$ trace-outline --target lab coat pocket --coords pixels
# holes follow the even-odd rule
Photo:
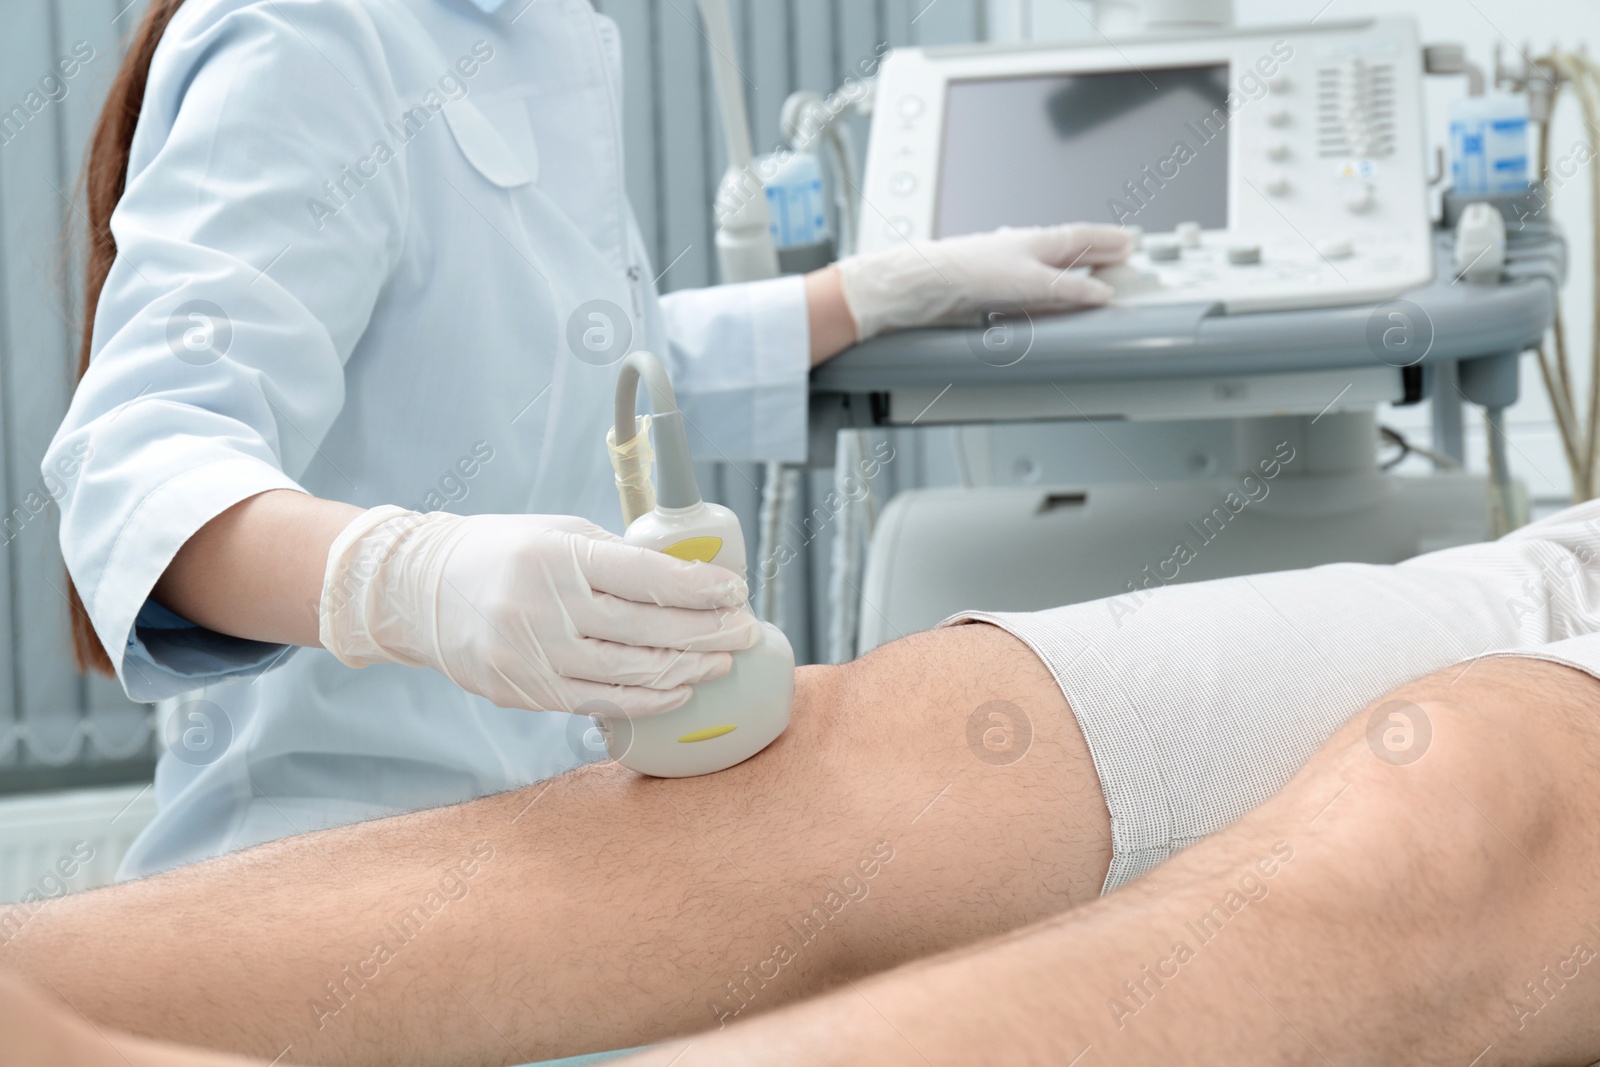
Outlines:
[[[456,144],[473,168],[494,185],[503,188],[515,188],[536,181],[538,166],[537,149],[524,104],[519,98],[485,106],[494,112],[495,121],[491,121],[484,109],[464,99],[445,104],[444,114]]]

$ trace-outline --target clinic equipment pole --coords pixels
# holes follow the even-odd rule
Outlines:
[[[728,0],[698,0],[709,43],[728,159],[728,164],[718,190],[715,207],[717,222],[716,241],[723,284],[765,280],[779,276],[778,256],[771,232],[764,183],[755,170],[751,135],[741,86],[742,76],[736,63]]]
[[[722,284],[752,282],[776,278],[780,272],[775,242],[772,235],[764,182],[755,169],[751,134],[741,86],[742,75],[737,66],[728,0],[697,0],[711,50],[720,114],[729,160],[717,193],[715,208],[717,223],[716,243]],[[783,465],[777,463],[765,464],[759,548],[765,558],[774,552],[778,526],[786,506]],[[757,615],[769,622],[780,612],[776,578],[763,582],[757,596]]]

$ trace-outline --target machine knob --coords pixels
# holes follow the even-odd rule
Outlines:
[[[1291,154],[1290,146],[1285,141],[1276,141],[1269,144],[1266,151],[1268,158],[1274,161],[1281,162],[1288,160]]]
[[[1287,76],[1280,74],[1271,77],[1267,79],[1266,83],[1270,91],[1274,93],[1282,93],[1287,91],[1291,88],[1292,82]]]
[[[890,180],[890,192],[897,196],[907,196],[914,192],[917,186],[917,179],[913,173],[902,171],[893,175]]]
[[[1270,125],[1276,127],[1284,127],[1289,125],[1292,121],[1292,112],[1287,108],[1277,108],[1270,111],[1267,116],[1267,120]]]
[[[1347,238],[1334,238],[1322,242],[1317,248],[1318,253],[1325,259],[1330,261],[1347,259],[1352,257],[1355,251],[1353,242]]]
[[[1198,222],[1186,221],[1178,224],[1175,230],[1176,235],[1183,246],[1187,248],[1199,248],[1202,243],[1202,227]]]
[[[1157,290],[1163,287],[1160,277],[1154,273],[1137,269],[1127,264],[1119,264],[1095,268],[1092,276],[1111,286],[1116,298],[1126,298]]]
[[[1265,187],[1267,192],[1274,196],[1284,196],[1288,194],[1292,187],[1287,175],[1280,173],[1275,173],[1266,180]]]
[[[1144,249],[1150,260],[1161,262],[1178,260],[1181,256],[1182,247],[1177,241],[1169,239],[1147,239],[1144,243]]]
[[[1230,264],[1242,266],[1260,264],[1262,257],[1262,247],[1258,244],[1239,244],[1229,247],[1227,255]]]
[[[1364,213],[1372,209],[1375,203],[1375,192],[1372,185],[1366,182],[1361,182],[1348,189],[1345,195],[1345,205],[1353,213]]]

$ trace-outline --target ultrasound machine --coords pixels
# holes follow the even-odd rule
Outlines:
[[[1110,307],[1047,317],[998,306],[970,327],[920,330],[877,337],[813,374],[813,464],[832,465],[856,435],[947,428],[961,468],[961,487],[902,490],[876,517],[862,559],[835,551],[835,593],[860,599],[844,611],[852,654],[933,624],[957,609],[1030,610],[1103,597],[1142,596],[1164,584],[1342,560],[1392,563],[1434,548],[1483,539],[1520,522],[1528,506],[1493,432],[1488,477],[1463,471],[1463,404],[1482,406],[1493,425],[1517,397],[1519,356],[1542,343],[1565,271],[1565,246],[1553,226],[1529,218],[1526,196],[1463,197],[1432,189],[1443,177],[1426,144],[1423,75],[1462,71],[1457,51],[1425,48],[1411,18],[1389,17],[1275,27],[1166,25],[1074,43],[894,49],[877,76],[855,237],[861,251],[994,229],[1084,221],[1120,224],[1135,233],[1137,250],[1127,264],[1097,272],[1117,294]],[[1378,469],[1380,405],[1432,404],[1434,474],[1399,478]]]

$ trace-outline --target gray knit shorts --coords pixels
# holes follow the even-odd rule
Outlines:
[[[1446,666],[1518,643],[1484,606],[1471,582],[1453,583],[1400,568],[1339,564],[1314,569],[1174,586],[1035,613],[963,613],[944,624],[979,621],[999,626],[1027,644],[1051,670],[1087,739],[1112,820],[1113,858],[1103,891],[1109,892],[1151,870],[1176,852],[1224,828],[1275,794],[1343,723],[1394,687]]]

